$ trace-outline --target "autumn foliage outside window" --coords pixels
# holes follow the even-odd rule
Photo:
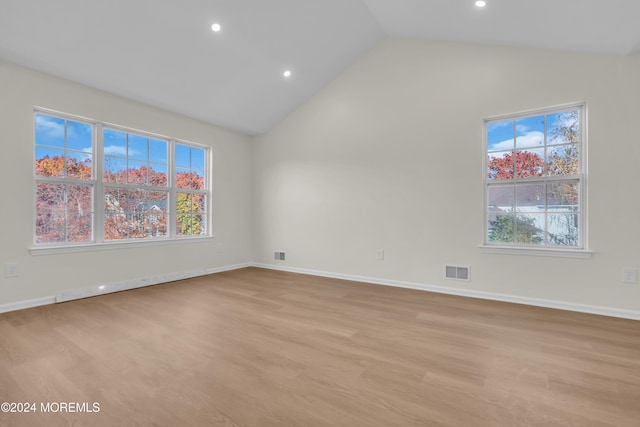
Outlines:
[[[36,243],[69,242],[90,242],[93,238],[93,126],[90,124],[36,114],[36,134],[35,162],[36,186],[35,229]]]
[[[569,248],[583,248],[583,220],[582,179],[583,169],[581,152],[583,148],[583,105],[563,109],[545,111],[535,114],[488,121],[485,126],[487,145],[486,211],[486,244]]]
[[[205,234],[206,219],[207,215],[205,178],[205,152],[201,149],[177,143],[175,148],[176,154],[176,232],[180,235],[198,235]]]
[[[103,131],[103,141],[104,223],[104,237],[105,241],[167,237],[167,224],[169,192],[168,183],[168,141],[149,137],[106,127]]]
[[[57,243],[81,243],[141,240],[154,240],[185,236],[207,235],[208,199],[206,149],[192,145],[115,128],[36,112],[36,139],[35,172],[37,185],[35,238],[36,244]],[[100,215],[95,215],[96,209],[100,209]],[[96,157],[101,161],[95,165]]]

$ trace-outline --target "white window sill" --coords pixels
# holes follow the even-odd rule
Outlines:
[[[29,249],[30,254],[35,256],[67,253],[71,253],[122,249],[170,245],[179,244],[212,242],[216,236],[204,236],[200,237],[188,237],[169,239],[159,239],[121,242],[95,243],[66,245],[48,246],[43,246],[33,247]]]
[[[482,245],[480,248],[481,253],[496,254],[522,255],[529,256],[534,256],[557,257],[583,259],[591,259],[593,252],[581,249],[539,248],[529,248],[504,246]]]

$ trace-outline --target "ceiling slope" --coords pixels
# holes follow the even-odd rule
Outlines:
[[[486,8],[476,8],[473,0],[363,0],[388,35],[402,37],[536,48],[620,55],[627,55],[640,49],[640,0],[487,0]]]
[[[248,134],[258,134],[266,131],[335,77],[356,59],[386,37],[361,0],[333,0],[311,1],[289,0],[238,0],[216,1],[194,0],[169,1],[147,0],[55,0],[1,0],[0,27],[0,58],[48,73]],[[219,33],[213,33],[210,28],[215,21],[224,26]],[[286,80],[282,74],[286,67],[292,69],[292,77]]]
[[[0,0],[0,58],[15,63],[251,135],[266,132],[387,36],[623,55],[640,52],[640,0],[535,0],[488,0],[487,8],[477,9],[470,0],[111,0]],[[222,31],[215,33],[209,29],[214,21],[222,24]],[[282,74],[286,68],[293,72],[288,80]]]

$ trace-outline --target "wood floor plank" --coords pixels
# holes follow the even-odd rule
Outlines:
[[[640,322],[550,309],[460,297],[248,267],[244,269],[0,315],[0,402],[97,402],[100,412],[0,413],[0,426],[69,425],[114,426],[319,426],[510,426],[561,426],[628,427],[640,425]]]

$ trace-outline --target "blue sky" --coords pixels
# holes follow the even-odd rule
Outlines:
[[[532,148],[544,146],[544,116],[538,116],[515,120],[511,120],[492,123],[488,124],[488,151],[511,150],[515,147],[520,148]]]
[[[149,162],[164,164],[168,164],[167,149],[167,141],[142,136],[119,131],[112,129],[104,128],[104,152],[105,156],[112,156],[145,162]]]
[[[63,156],[65,147],[65,120],[40,114],[36,114],[36,157],[39,159],[48,155],[51,158],[55,156]],[[66,149],[76,151],[69,155],[79,160],[83,160],[91,158],[92,150],[92,126],[88,124],[72,121],[66,121]]]
[[[155,163],[167,164],[167,141],[151,138],[110,129],[104,129],[104,149],[105,155],[119,157],[123,158],[127,157],[130,161],[135,160],[143,162],[149,161]],[[205,169],[205,150],[180,144],[176,144],[176,167],[183,169]]]
[[[36,114],[36,144],[54,147],[64,148],[65,144],[65,120],[44,115]],[[67,136],[67,149],[75,150],[90,153],[92,152],[92,127],[88,124],[71,121],[67,121],[66,138]]]
[[[199,169],[204,170],[205,162],[205,150],[200,148],[192,147],[180,144],[176,144],[176,166],[182,168],[189,169],[187,168],[195,169]]]
[[[515,120],[510,120],[488,123],[487,130],[488,151],[494,151],[511,150],[515,148],[528,149],[540,148],[544,147],[544,135],[545,129],[544,124],[545,116],[542,115]],[[546,115],[547,125],[547,144],[562,144],[568,142],[564,140],[552,137],[554,129],[568,123],[566,123],[567,118],[563,112]]]
[[[36,117],[36,155],[38,159],[45,157],[64,156],[65,150],[73,150],[67,155],[83,160],[92,157],[92,125],[90,124],[67,120],[38,113]],[[151,162],[154,169],[158,171],[165,171],[168,163],[168,144],[166,140],[156,139],[112,129],[104,128],[104,149],[105,161],[109,162],[110,170],[144,166]],[[205,149],[179,144],[175,144],[176,150],[175,156],[176,166],[179,170],[192,170],[204,176],[205,164]]]

